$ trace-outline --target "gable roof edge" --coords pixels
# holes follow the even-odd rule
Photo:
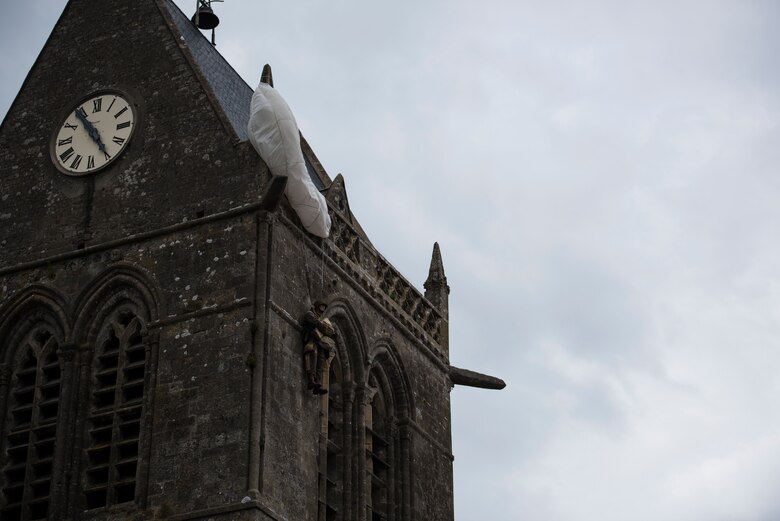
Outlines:
[[[320,180],[326,191],[332,183],[332,180],[327,173],[324,167],[321,163],[306,139],[301,132],[299,132],[300,136],[302,152],[307,158],[315,173]]]
[[[0,125],[0,131],[2,131],[8,117],[12,112],[20,93],[25,89],[38,63],[50,44],[53,36],[66,14],[71,7],[71,3],[69,0],[68,2],[54,25],[42,47],[34,61],[11,104],[8,109]]]

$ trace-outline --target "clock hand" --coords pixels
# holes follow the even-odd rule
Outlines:
[[[107,155],[107,153],[98,131],[96,127],[87,119],[85,114],[82,112],[81,108],[77,108],[75,112],[76,116],[83,124],[89,135],[92,139],[98,146],[100,151]]]

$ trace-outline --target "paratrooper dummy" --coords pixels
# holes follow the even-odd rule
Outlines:
[[[335,328],[329,319],[322,317],[328,305],[320,300],[314,302],[311,308],[305,315],[302,321],[302,334],[304,345],[304,359],[308,389],[312,390],[312,394],[326,394],[328,391],[322,387],[322,374],[326,362],[335,349],[335,343],[334,339],[337,333]]]

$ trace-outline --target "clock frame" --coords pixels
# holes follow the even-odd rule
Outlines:
[[[138,110],[136,105],[127,94],[116,90],[101,90],[89,94],[73,105],[68,112],[63,115],[53,134],[50,147],[52,163],[62,172],[71,176],[86,176],[97,172],[113,164],[121,155],[127,147],[133,135],[138,122]]]

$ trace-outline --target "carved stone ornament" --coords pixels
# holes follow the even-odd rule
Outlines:
[[[388,423],[388,436],[394,440],[399,438],[399,426],[397,420],[392,417]]]
[[[62,344],[64,345],[59,346],[58,351],[58,355],[67,363],[72,362],[79,350],[78,345],[74,343]]]
[[[10,366],[6,363],[0,365],[0,387],[9,385],[11,374],[11,370]]]

